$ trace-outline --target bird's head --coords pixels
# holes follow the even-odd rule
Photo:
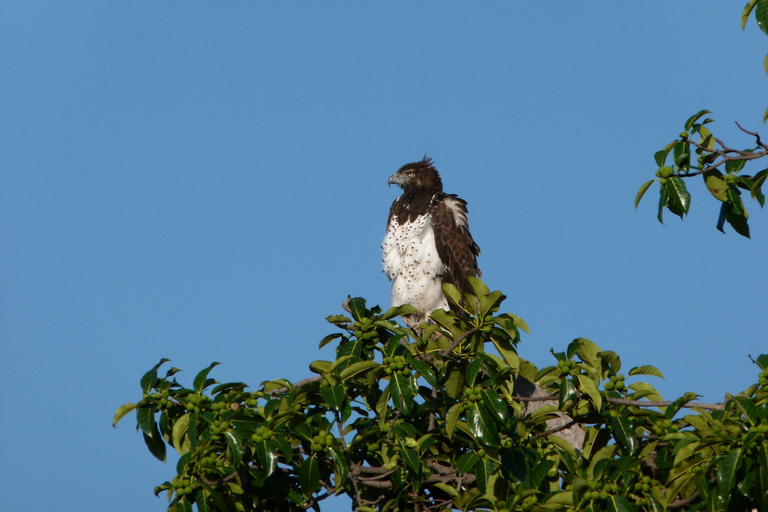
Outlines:
[[[395,184],[400,186],[406,192],[419,189],[440,192],[442,191],[442,183],[439,174],[433,165],[432,160],[425,155],[421,161],[405,164],[394,174],[388,180],[389,185]]]

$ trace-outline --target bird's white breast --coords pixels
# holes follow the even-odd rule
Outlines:
[[[409,304],[426,314],[436,309],[448,307],[441,288],[442,276],[447,271],[437,252],[430,216],[425,214],[412,222],[398,223],[396,217],[391,218],[388,226],[387,233],[382,246],[384,271],[392,282],[392,306]]]

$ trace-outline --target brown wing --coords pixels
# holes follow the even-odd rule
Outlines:
[[[432,221],[435,237],[435,241],[438,254],[448,270],[443,280],[456,286],[462,293],[469,291],[469,286],[466,280],[467,276],[481,277],[482,274],[477,265],[477,257],[480,253],[480,249],[473,239],[468,227],[466,202],[455,195],[438,194],[433,200],[432,213]]]

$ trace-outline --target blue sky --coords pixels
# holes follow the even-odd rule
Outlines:
[[[766,352],[768,216],[750,199],[752,240],[715,230],[718,207],[699,181],[691,182],[692,214],[683,222],[668,214],[666,227],[655,221],[656,187],[635,212],[633,201],[638,187],[655,173],[652,155],[680,131],[685,118],[705,107],[715,114],[714,132],[738,148],[753,144],[732,122],[768,133],[760,118],[768,103],[763,63],[768,41],[753,22],[740,30],[741,2],[498,2],[278,3],[256,2],[8,2],[0,19],[0,332],[2,356],[0,426],[4,503],[8,510],[165,510],[165,500],[153,497],[152,489],[175,471],[147,453],[130,417],[114,429],[109,425],[117,405],[138,399],[140,376],[163,356],[172,359],[184,383],[214,360],[222,363],[211,376],[255,385],[268,378],[304,379],[311,360],[332,358],[331,348],[318,352],[317,342],[332,330],[323,317],[337,312],[348,293],[387,306],[390,286],[381,272],[380,251],[388,209],[399,190],[385,186],[389,174],[428,152],[441,172],[446,190],[469,201],[471,232],[483,251],[479,261],[487,284],[509,296],[503,308],[524,317],[533,331],[519,347],[522,356],[541,366],[578,336],[620,353],[626,367],[653,363],[667,376],[654,383],[666,398],[694,390],[711,402],[743,389],[757,378],[747,356]],[[346,510],[348,502],[337,500],[327,510]]]

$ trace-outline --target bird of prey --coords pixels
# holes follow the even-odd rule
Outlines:
[[[382,245],[383,255],[383,271],[392,282],[392,306],[408,304],[419,310],[420,314],[409,315],[405,322],[410,326],[415,326],[426,320],[431,312],[437,309],[448,309],[448,304],[442,292],[442,282],[452,283],[461,293],[469,291],[467,276],[482,276],[476,261],[481,250],[471,236],[468,225],[466,202],[454,194],[444,194],[441,179],[431,159],[426,156],[420,161],[406,164],[390,177],[388,183],[399,185],[403,191],[402,195],[393,201],[389,214],[386,236]]]

